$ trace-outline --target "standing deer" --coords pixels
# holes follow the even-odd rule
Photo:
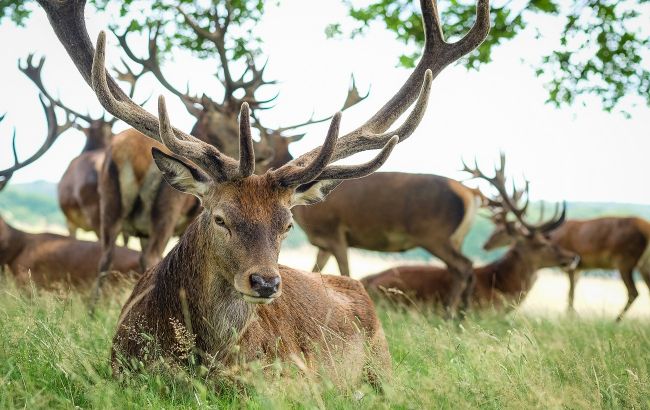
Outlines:
[[[19,62],[18,67],[38,88],[43,98],[48,100],[50,104],[63,110],[72,121],[72,126],[83,132],[86,138],[86,143],[79,155],[72,160],[58,184],[58,198],[60,207],[64,214],[70,235],[75,238],[77,229],[94,232],[99,236],[100,223],[99,218],[99,197],[98,188],[99,172],[105,156],[105,149],[113,135],[112,129],[117,119],[106,120],[105,116],[97,118],[82,114],[65,105],[59,100],[54,98],[45,88],[42,78],[42,71],[45,61],[43,56],[35,65],[33,61],[34,55],[30,54],[26,60],[24,66]],[[119,79],[131,82],[130,96],[134,96],[136,77],[126,75],[132,73],[127,65],[127,73],[119,73]]]
[[[628,301],[617,318],[619,322],[638,296],[638,292],[633,277],[634,268],[638,269],[646,284],[650,289],[650,223],[643,219],[635,217],[603,217],[589,220],[569,220],[563,225],[548,233],[549,239],[555,244],[565,249],[580,255],[580,264],[573,268],[565,270],[568,275],[570,284],[568,302],[568,309],[573,310],[576,279],[577,272],[590,269],[617,269],[627,290]],[[513,228],[514,221],[508,221],[498,225],[483,246],[487,250],[507,245],[512,241],[510,232]]]
[[[105,35],[101,32],[94,53],[84,24],[83,1],[38,0],[47,12],[50,23],[75,64],[106,109],[149,137],[161,140],[173,155],[153,148],[154,159],[169,185],[200,198],[204,209],[184,233],[172,251],[142,276],[122,311],[113,345],[113,371],[118,373],[133,360],[148,365],[163,357],[184,363],[189,349],[179,349],[177,334],[188,335],[199,363],[231,364],[237,355],[244,360],[303,360],[314,369],[340,358],[350,378],[357,379],[366,370],[376,370],[368,376],[373,380],[390,371],[390,358],[382,328],[369,298],[360,283],[349,278],[303,272],[277,264],[281,242],[291,226],[291,206],[320,201],[343,180],[370,174],[385,162],[394,146],[411,135],[424,115],[433,77],[482,42],[489,31],[489,8],[487,0],[478,0],[477,21],[467,35],[454,44],[445,43],[435,2],[422,0],[426,44],[419,63],[397,93],[366,123],[338,139],[339,114],[334,116],[324,144],[277,169],[254,176],[255,160],[250,128],[248,103],[242,104],[239,123],[240,145],[238,161],[222,153],[215,147],[172,127],[162,97],[159,101],[159,119],[132,102],[107,74],[104,67]],[[330,165],[361,151],[382,149],[370,162],[359,165]],[[412,104],[413,109],[403,124],[394,131],[387,131]],[[139,337],[143,332],[150,335],[151,344]],[[366,365],[370,362],[379,363],[380,367]]]
[[[489,181],[499,191],[499,198],[491,201],[492,205],[499,204],[506,214],[510,213],[516,218],[517,224],[509,227],[512,243],[507,253],[497,261],[481,267],[474,268],[475,285],[472,291],[470,305],[479,308],[497,307],[502,306],[513,307],[522,302],[536,281],[536,273],[540,268],[556,266],[566,267],[577,263],[577,255],[549,241],[544,235],[563,224],[565,217],[565,208],[558,217],[557,213],[548,221],[535,225],[531,224],[525,220],[526,205],[520,207],[517,199],[519,195],[516,190],[509,196],[505,185],[504,168],[501,167],[493,178],[486,177],[478,168],[471,171],[474,175]],[[448,269],[431,266],[399,266],[371,276],[365,277],[361,281],[369,292],[380,295],[389,296],[402,301],[410,295],[416,299],[440,305],[444,305],[449,293],[453,291],[454,274]]]
[[[52,288],[64,283],[76,287],[84,287],[92,284],[96,276],[96,265],[100,256],[101,249],[98,243],[78,240],[69,237],[48,233],[32,234],[17,229],[9,225],[0,216],[0,267],[7,265],[19,285],[26,285],[33,281],[37,286],[45,288]],[[123,274],[128,274],[138,271],[139,253],[132,250],[120,247],[116,251],[117,256],[115,270]]]

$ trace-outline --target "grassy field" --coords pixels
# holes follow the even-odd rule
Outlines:
[[[545,272],[524,307],[506,316],[490,313],[471,316],[461,324],[442,321],[422,307],[396,309],[382,305],[378,307],[393,358],[393,378],[380,395],[367,386],[337,388],[329,383],[302,376],[279,376],[253,368],[244,373],[236,388],[229,384],[218,388],[198,375],[176,374],[142,375],[122,384],[111,378],[108,361],[109,348],[121,302],[128,295],[126,289],[109,300],[104,300],[99,314],[90,318],[81,295],[38,292],[20,292],[8,281],[1,283],[0,300],[0,408],[201,408],[420,408],[650,408],[650,328],[648,324],[650,305],[645,287],[631,315],[618,325],[611,321],[625,294],[616,281],[586,277],[579,283],[577,299],[580,317],[563,315],[565,288],[559,289],[565,278]],[[605,301],[598,299],[603,294],[614,295]]]

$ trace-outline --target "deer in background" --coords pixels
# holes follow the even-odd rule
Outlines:
[[[71,161],[58,184],[58,198],[60,207],[64,214],[70,235],[75,238],[77,229],[95,232],[99,238],[100,227],[98,182],[100,169],[105,155],[105,150],[113,135],[112,129],[117,120],[116,118],[108,120],[104,116],[97,118],[82,114],[63,104],[61,100],[55,99],[45,88],[42,78],[42,71],[45,61],[44,56],[34,65],[34,55],[30,54],[25,61],[24,65],[19,61],[18,67],[38,88],[43,99],[47,100],[51,106],[60,108],[71,121],[73,127],[81,131],[86,136],[86,143],[80,154]],[[133,76],[128,65],[126,73],[119,73],[118,78],[131,83],[129,94],[133,98],[137,77]]]
[[[621,320],[624,315],[638,296],[638,292],[633,277],[634,268],[638,269],[646,284],[650,289],[650,222],[637,217],[603,217],[589,220],[570,220],[547,234],[551,242],[569,251],[577,253],[580,257],[580,263],[575,267],[564,270],[568,275],[570,283],[568,301],[568,309],[573,310],[577,271],[591,269],[617,269],[627,290],[628,300],[621,312],[617,317],[617,321]],[[506,221],[497,226],[484,245],[484,249],[489,250],[508,245],[513,239],[510,233],[518,221]]]
[[[49,233],[32,234],[17,229],[8,224],[0,216],[0,267],[7,265],[18,284],[24,286],[33,281],[37,286],[45,288],[53,288],[60,284],[76,287],[86,287],[92,284],[96,277],[96,265],[100,257],[101,249],[97,242],[82,241],[66,236]],[[125,275],[138,272],[139,268],[138,262],[139,256],[138,252],[121,247],[116,250],[117,256],[115,270]],[[119,278],[112,276],[114,280]]]
[[[340,113],[334,116],[323,145],[304,154],[280,168],[257,175],[253,174],[255,163],[247,103],[241,107],[239,161],[227,156],[214,147],[171,126],[163,99],[159,99],[159,119],[132,102],[107,74],[104,67],[105,35],[101,32],[94,53],[84,24],[83,1],[38,1],[47,11],[50,23],[75,64],[106,109],[149,137],[162,140],[173,156],[154,148],[155,161],[169,184],[202,200],[203,210],[184,233],[173,250],[141,278],[122,311],[113,345],[113,370],[118,373],[133,360],[149,365],[160,357],[186,364],[188,349],[179,352],[175,329],[190,335],[193,345],[190,352],[199,362],[229,365],[238,357],[245,361],[304,360],[308,368],[317,369],[341,358],[349,381],[358,380],[366,369],[375,373],[366,375],[372,381],[390,373],[390,358],[382,328],[371,301],[358,281],[345,277],[313,274],[277,265],[281,242],[291,226],[291,206],[320,201],[343,180],[370,174],[385,162],[394,146],[411,135],[424,116],[432,79],[447,66],[472,50],[485,39],[489,28],[489,8],[487,0],[478,0],[477,21],[467,35],[452,45],[444,41],[435,1],[421,0],[426,42],[421,60],[396,94],[363,125],[339,138]],[[361,151],[382,149],[374,159],[362,165],[330,165]],[[414,108],[402,125],[393,131],[387,131],[412,104]],[[149,334],[155,349],[139,336],[142,332]]]
[[[157,169],[150,154],[152,147],[165,151],[165,147],[135,130],[128,130],[115,136],[108,149],[99,184],[101,225],[100,241],[104,250],[98,269],[100,276],[111,270],[112,254],[116,239],[120,232],[140,238],[142,247],[141,264],[143,269],[154,265],[161,257],[165,247],[171,237],[180,234],[200,211],[200,205],[195,197],[176,191],[163,182],[162,174]],[[227,33],[227,23],[221,22],[212,32],[201,29],[189,16],[179,9],[199,38],[215,43],[222,64],[221,79],[224,86],[224,94],[220,103],[203,94],[200,99],[178,90],[164,77],[158,59],[157,41],[160,27],[153,27],[149,35],[147,57],[137,57],[128,44],[127,38],[129,31],[116,35],[122,48],[130,59],[142,67],[138,76],[151,72],[162,86],[182,100],[189,113],[198,120],[191,131],[192,135],[220,150],[225,155],[236,156],[239,148],[238,141],[237,107],[244,102],[257,109],[264,109],[271,100],[259,100],[254,97],[260,87],[275,83],[263,79],[265,66],[257,67],[252,59],[237,80],[233,75],[234,71],[228,65],[228,59],[221,40]],[[264,129],[262,141],[253,143],[256,156],[256,169],[261,172],[268,169],[274,154],[274,148],[267,135],[273,135],[278,141],[283,142],[281,134],[291,129],[324,121],[328,119],[311,120],[272,131],[257,124],[259,128]],[[344,109],[362,100],[353,82]],[[228,3],[227,9],[230,14],[232,5]],[[243,94],[243,98],[236,98],[237,93]]]
[[[496,168],[495,177],[488,177],[477,168],[473,169],[465,168],[475,176],[488,181],[495,187],[499,194],[497,198],[490,201],[492,206],[498,205],[502,211],[495,211],[506,221],[504,214],[511,213],[515,218],[518,224],[509,227],[512,243],[506,254],[495,262],[474,269],[475,285],[472,290],[470,306],[477,308],[500,307],[514,307],[522,302],[536,281],[536,273],[540,268],[557,266],[566,267],[577,263],[577,255],[549,241],[544,235],[562,225],[565,219],[565,206],[559,216],[555,213],[550,220],[534,225],[525,220],[526,204],[521,206],[517,189],[509,195],[505,183],[505,161],[500,168]],[[374,294],[386,296],[404,303],[410,295],[416,299],[444,306],[448,293],[453,291],[454,274],[448,269],[431,266],[398,266],[377,274],[366,277],[361,280],[368,291]]]

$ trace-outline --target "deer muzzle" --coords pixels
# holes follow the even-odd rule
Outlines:
[[[266,304],[271,302],[281,295],[282,291],[282,281],[277,268],[263,268],[258,267],[250,269],[244,274],[235,280],[235,289],[240,292],[244,300],[250,303],[261,303]]]

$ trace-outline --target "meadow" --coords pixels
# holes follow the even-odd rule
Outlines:
[[[367,385],[342,387],[297,370],[293,364],[272,366],[262,369],[257,365],[240,369],[225,379],[206,378],[201,371],[141,374],[123,383],[112,378],[109,365],[110,345],[122,302],[129,292],[126,287],[104,299],[95,317],[88,315],[83,294],[66,292],[20,291],[5,277],[0,294],[0,408],[308,408],[580,408],[650,408],[650,363],[646,360],[650,352],[650,303],[647,290],[640,286],[642,295],[622,324],[612,321],[625,296],[623,286],[613,279],[585,278],[578,284],[576,314],[565,314],[566,278],[553,272],[544,272],[523,306],[508,315],[492,312],[471,315],[461,323],[444,321],[423,306],[400,308],[381,303],[377,306],[387,337],[393,360],[393,377],[380,394]],[[352,259],[362,266],[386,266],[390,261],[369,259],[365,254],[355,254]],[[281,259],[294,259],[298,265],[308,263],[307,252],[284,252]]]
[[[341,386],[300,370],[299,364],[276,364],[262,368],[259,364],[237,369],[226,377],[207,377],[203,369],[138,375],[124,382],[113,379],[109,364],[110,345],[121,307],[130,290],[127,286],[104,298],[95,316],[88,315],[85,295],[71,292],[46,292],[33,289],[19,291],[7,276],[0,283],[0,408],[351,408],[573,408],[650,408],[650,362],[646,359],[650,353],[650,299],[644,284],[637,283],[641,294],[621,324],[613,321],[626,299],[625,288],[617,277],[587,275],[578,282],[575,314],[565,312],[568,281],[561,272],[545,270],[523,304],[511,313],[488,312],[471,314],[462,323],[445,321],[424,306],[396,307],[380,302],[377,307],[391,351],[393,376],[380,394],[368,386]],[[64,231],[46,205],[41,216],[30,205],[36,198],[12,193],[10,221],[31,231]],[[427,263],[416,253],[385,255],[353,250],[349,261],[356,278],[402,263]],[[298,268],[311,269],[316,253],[296,231],[280,256],[280,262]],[[472,234],[482,238],[490,228],[481,218]],[[325,268],[326,273],[339,274],[333,259]],[[47,186],[38,198],[53,196]],[[55,222],[45,228],[39,217]]]

